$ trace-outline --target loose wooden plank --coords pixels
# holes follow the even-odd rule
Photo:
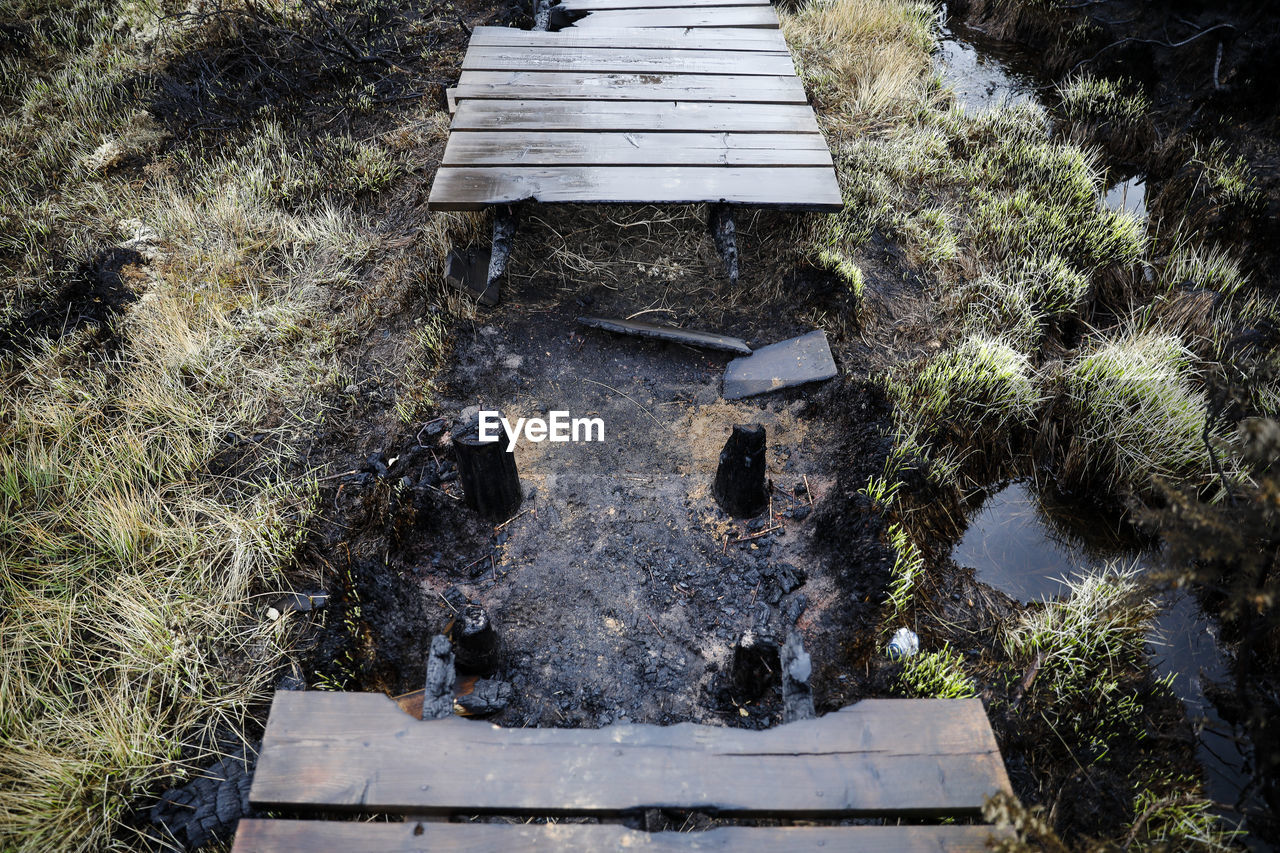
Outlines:
[[[820,133],[813,111],[806,105],[778,104],[757,104],[747,108],[729,103],[699,102],[646,102],[502,100],[474,99],[459,103],[451,125],[452,131],[483,130],[506,132],[527,131],[684,131],[707,132]]]
[[[465,54],[462,71],[553,71],[685,74],[778,75],[795,75],[794,65],[788,53],[654,49],[630,49],[623,51],[608,47],[527,48],[519,46],[487,47],[471,46]]]
[[[616,725],[594,730],[508,729],[457,719],[422,721],[410,719],[386,695],[280,691],[275,697],[249,799],[256,807],[270,809],[308,807],[411,814],[498,813],[617,815],[649,807],[715,811],[726,815],[816,817],[871,815],[979,815],[985,797],[1011,789],[980,700],[867,700],[833,714],[757,732],[680,723],[676,726]]]
[[[532,132],[516,134],[497,131],[461,132],[450,134],[442,162],[447,166],[588,166],[619,165],[642,166],[684,165],[715,166],[832,166],[832,159],[823,137],[819,134],[689,133],[610,133]]]
[[[479,210],[491,205],[533,200],[544,203],[686,204],[707,202],[837,212],[843,207],[834,171],[829,167],[790,167],[786,168],[670,166],[635,167],[621,166],[531,167],[441,167],[436,174],[427,206],[434,210]]]
[[[604,27],[586,30],[571,28],[556,32],[529,31],[505,27],[491,27],[481,26],[474,29],[470,45],[487,47],[518,46],[531,48],[552,47],[607,47],[618,50],[627,50],[635,48],[754,51],[783,52],[789,49],[780,31],[733,27],[707,28],[688,31],[646,28],[612,28]]]
[[[707,332],[619,318],[610,318],[591,316],[582,316],[577,318],[578,323],[587,327],[599,329],[620,334],[657,339],[720,351],[748,355],[753,351],[742,339],[717,333]]]
[[[779,25],[777,15],[771,7],[753,6],[733,6],[710,9],[601,11],[592,13],[574,23],[573,29],[586,30],[600,28],[625,28],[634,27],[668,29],[741,27],[778,29]]]
[[[491,851],[495,853],[596,853],[608,850],[643,850],[655,853],[690,853],[694,851],[723,851],[749,853],[819,850],[825,851],[856,850],[866,853],[984,853],[991,838],[1011,838],[1010,831],[984,826],[724,827],[702,832],[642,832],[615,825],[447,823],[411,820],[401,823],[384,823],[242,819],[237,833],[232,853],[325,853],[329,851],[376,853],[436,853]]]
[[[671,9],[712,8],[730,6],[770,6],[770,0],[561,0],[558,7],[571,11],[623,10],[642,9]]]
[[[522,72],[518,71],[463,71],[453,94],[454,100],[470,98],[536,100],[665,100],[747,103],[776,103],[807,104],[807,97],[800,79],[789,75],[759,76],[643,73]]]

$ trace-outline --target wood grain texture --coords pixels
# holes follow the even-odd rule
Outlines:
[[[594,730],[509,729],[458,719],[420,721],[409,718],[386,695],[280,691],[275,696],[251,792],[251,803],[265,809],[316,807],[358,811],[424,814],[533,813],[551,815],[617,815],[648,807],[700,810],[743,816],[835,817],[865,815],[978,815],[986,796],[1011,789],[980,700],[867,700],[827,716],[757,732],[688,724],[672,726],[616,725]]]
[[[491,205],[533,200],[544,203],[684,204],[705,202],[835,212],[844,207],[836,177],[831,167],[757,167],[697,166],[457,167],[443,166],[437,171],[427,207],[440,210],[478,210]]]
[[[607,47],[618,50],[637,48],[785,52],[789,47],[780,31],[729,27],[682,30],[643,28],[613,28],[603,27],[586,30],[571,28],[556,32],[529,31],[506,27],[481,26],[474,29],[470,45],[490,47],[519,46],[531,48],[554,47]]]
[[[447,166],[590,166],[613,165],[646,166],[681,165],[710,166],[831,166],[833,161],[821,134],[687,133],[662,133],[642,132],[620,133],[532,132],[517,134],[506,132],[480,131],[476,132],[454,132],[449,137],[442,163]]]
[[[623,50],[605,47],[561,47],[529,48],[518,46],[485,47],[472,45],[464,56],[462,71],[556,71],[682,74],[729,74],[741,76],[768,75],[796,75],[789,53],[658,49],[638,48]]]
[[[450,131],[485,130],[498,132],[535,131],[660,131],[791,133],[816,134],[820,132],[813,111],[806,105],[778,104],[754,104],[747,108],[734,104],[707,102],[675,102],[557,101],[478,99],[459,102]]]
[[[754,6],[734,6],[706,9],[608,10],[591,13],[573,24],[572,29],[584,31],[599,28],[648,28],[671,29],[736,27],[778,29],[779,21],[772,7]]]
[[[985,826],[821,827],[720,827],[709,831],[647,833],[613,825],[553,824],[457,824],[410,820],[403,823],[373,823],[243,819],[237,833],[232,853],[325,853],[329,851],[372,853],[438,853],[490,851],[497,853],[591,853],[620,850],[640,850],[655,853],[691,853],[698,850],[743,853],[820,850],[824,852],[855,850],[865,853],[983,853],[990,838],[1010,838],[1009,832]]]
[[[450,90],[455,101],[470,98],[517,100],[644,100],[807,104],[807,96],[799,79],[790,75],[762,76],[639,73],[526,72],[514,71],[463,71],[456,88]]]

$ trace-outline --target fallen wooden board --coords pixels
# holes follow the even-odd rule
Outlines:
[[[843,201],[832,167],[792,167],[782,168],[667,166],[644,167],[606,166],[556,167],[440,167],[435,175],[427,207],[438,210],[479,210],[491,205],[533,200],[545,203],[658,203],[679,204],[708,202],[835,212],[843,209]]]
[[[517,46],[487,47],[472,46],[468,49],[462,64],[462,71],[555,71],[684,74],[728,74],[741,76],[768,75],[795,75],[795,69],[790,54],[753,51],[711,51],[664,49],[631,49],[624,51],[605,47],[525,48]]]
[[[494,100],[477,99],[460,102],[451,125],[451,131],[475,131],[484,130],[500,132],[551,131],[665,131],[791,133],[820,134],[814,112],[806,105],[784,104],[755,104],[747,109],[735,104],[706,102],[657,102]]]
[[[599,729],[507,729],[456,719],[413,721],[389,698],[380,694],[278,691],[275,695],[249,799],[258,809],[310,808],[411,814],[471,814],[618,815],[649,807],[709,811],[725,815],[806,817],[979,815],[986,796],[1011,791],[1004,766],[980,700],[867,700],[826,716],[757,732],[684,723],[676,726],[614,725]]]
[[[778,29],[779,25],[778,17],[771,7],[751,6],[735,6],[710,9],[601,11],[591,13],[573,24],[572,29],[585,30],[600,28],[629,28],[633,27],[669,29],[741,27]]]
[[[460,131],[450,134],[442,161],[445,166],[589,166],[612,165],[649,166],[678,165],[713,166],[831,166],[833,161],[821,134],[697,133],[688,132],[670,133],[640,132],[623,133],[529,132],[518,134],[495,131]]]
[[[599,851],[642,850],[657,853],[690,853],[694,851],[722,851],[743,853],[821,850],[825,853],[852,850],[874,853],[985,853],[989,839],[1012,838],[1011,832],[986,826],[818,827],[720,827],[704,832],[670,832],[648,833],[614,825],[568,824],[543,824],[447,823],[409,820],[402,823],[386,823],[241,819],[232,853],[325,853],[329,851],[372,853],[424,853],[428,851],[494,851],[498,853],[595,853]]]
[[[555,47],[606,47],[618,50],[628,50],[636,48],[783,52],[789,49],[780,31],[730,27],[698,29],[689,31],[647,28],[598,28],[586,30],[571,28],[556,32],[529,31],[505,27],[476,27],[470,41],[470,46],[487,47],[518,46],[532,48]]]
[[[716,333],[712,333],[632,320],[587,316],[577,317],[577,322],[582,325],[615,333],[657,339],[720,351],[748,355],[752,352],[750,347],[741,339]]]
[[[560,0],[557,7],[570,11],[627,10],[652,9],[684,9],[726,7],[771,6],[770,0]]]
[[[838,372],[824,332],[817,330],[807,334],[762,347],[747,357],[735,359],[727,366],[723,382],[723,397],[734,400],[817,381],[832,379]]]
[[[451,112],[459,99],[474,98],[511,100],[645,100],[807,104],[807,97],[800,79],[790,75],[764,76],[626,73],[481,71],[463,71],[456,88],[450,89]]]

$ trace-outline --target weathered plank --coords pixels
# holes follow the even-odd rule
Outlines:
[[[275,697],[251,791],[251,804],[265,809],[314,808],[414,814],[493,813],[616,815],[650,807],[702,810],[745,816],[831,817],[865,815],[979,815],[985,797],[1011,788],[980,700],[867,700],[827,716],[757,732],[680,723],[675,726],[617,725],[594,730],[508,729],[457,719],[414,721],[382,694],[279,691]]]
[[[717,333],[707,332],[620,318],[610,318],[591,316],[581,316],[576,319],[579,324],[589,327],[626,335],[650,338],[743,355],[750,355],[751,349],[742,339]]]
[[[835,212],[844,207],[836,177],[832,167],[794,167],[780,168],[699,166],[456,167],[443,166],[437,171],[427,206],[434,210],[478,210],[491,205],[533,200],[545,203],[659,203],[676,204],[708,202]]]
[[[752,6],[735,6],[710,9],[619,10],[594,12],[575,22],[572,28],[577,29],[649,27],[667,29],[739,27],[776,29],[780,26],[777,16],[772,7]]]
[[[629,49],[625,51],[605,47],[527,48],[519,46],[485,47],[472,45],[464,56],[462,71],[555,71],[684,74],[728,74],[742,76],[767,75],[795,75],[794,65],[788,53],[659,49]]]
[[[770,0],[561,0],[558,7],[571,11],[623,10],[644,9],[677,9],[710,8],[733,6],[770,6]]]
[[[232,853],[323,853],[327,851],[361,851],[365,853],[415,853],[461,851],[507,853],[596,853],[608,850],[643,850],[655,853],[690,853],[694,851],[727,851],[744,853],[819,850],[825,851],[857,850],[863,853],[983,853],[990,838],[1010,838],[1010,832],[986,826],[818,827],[719,827],[708,831],[646,833],[615,825],[454,823],[409,820],[402,823],[382,823],[245,819],[240,822]]]
[[[451,125],[451,131],[484,130],[505,132],[526,131],[677,131],[712,132],[799,133],[820,133],[813,111],[806,105],[778,104],[758,104],[745,108],[729,103],[701,102],[659,102],[561,101],[477,99],[460,102]]]
[[[471,45],[487,47],[518,46],[533,48],[550,47],[607,47],[618,50],[628,50],[636,48],[783,52],[789,50],[781,31],[730,27],[697,29],[688,31],[646,28],[598,28],[586,30],[571,28],[556,32],[529,31],[505,27],[475,27],[470,41]]]
[[[527,72],[512,71],[463,71],[456,88],[450,90],[455,101],[468,98],[534,100],[652,100],[807,104],[807,97],[800,79],[790,75],[762,76],[636,73]]]
[[[640,132],[622,133],[530,132],[518,134],[496,131],[462,132],[450,134],[442,161],[445,166],[590,166],[613,165],[646,166],[681,165],[710,166],[832,166],[832,158],[821,134],[702,133],[668,133]]]

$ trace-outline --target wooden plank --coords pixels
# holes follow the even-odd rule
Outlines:
[[[442,162],[447,166],[558,166],[605,165],[658,166],[665,165],[740,166],[834,166],[823,136],[819,134],[685,133],[601,133],[545,132],[514,133],[495,131],[460,132],[450,134]]]
[[[707,51],[663,49],[633,49],[621,50],[605,47],[529,48],[518,46],[489,47],[471,46],[464,56],[462,71],[550,71],[685,74],[775,75],[795,75],[795,70],[790,54],[785,52]]]
[[[363,853],[423,853],[428,850],[442,853],[488,851],[496,853],[596,853],[609,850],[643,850],[655,853],[690,853],[694,851],[720,851],[750,853],[820,850],[825,851],[857,850],[863,853],[985,853],[989,840],[1012,838],[1012,831],[986,826],[737,827],[725,826],[702,832],[671,832],[647,833],[615,825],[549,824],[448,823],[411,820],[402,823],[271,820],[241,819],[232,853],[317,853],[359,851]]]
[[[454,94],[455,98],[515,99],[522,100],[668,100],[755,103],[807,104],[807,97],[800,79],[790,75],[764,76],[669,74],[490,71],[463,71]]]
[[[752,351],[745,341],[738,338],[718,333],[708,332],[620,318],[613,318],[590,316],[579,316],[576,321],[581,325],[620,334],[680,343],[685,345],[699,347],[742,355],[750,355]]]
[[[646,28],[600,28],[585,30],[572,28],[556,32],[529,31],[505,27],[475,27],[469,45],[488,47],[519,46],[532,48],[549,47],[609,47],[620,51],[634,48],[754,51],[786,52],[789,48],[780,31],[730,27],[697,29],[688,31]]]
[[[772,7],[750,6],[735,6],[710,9],[601,11],[592,13],[574,23],[572,29],[585,30],[600,28],[628,28],[632,27],[669,29],[740,27],[777,29],[780,25],[777,16]]]
[[[980,700],[867,700],[824,717],[757,732],[689,724],[672,726],[616,725],[598,729],[509,729],[458,719],[414,721],[382,694],[278,691],[273,703],[249,799],[256,807],[268,809],[311,808],[418,814],[536,813],[550,815],[617,815],[649,807],[713,811],[724,815],[810,817],[979,815],[985,797],[1011,788]],[[792,175],[806,170],[777,170]]]
[[[451,131],[484,130],[507,132],[524,131],[671,131],[789,133],[820,133],[813,111],[806,105],[780,104],[756,104],[747,108],[731,103],[697,102],[647,102],[500,100],[473,99],[459,102],[451,127]]]
[[[771,6],[770,0],[561,0],[557,7],[572,11],[623,10],[644,9],[676,9],[709,8],[732,6],[744,7],[749,6]]]
[[[505,167],[441,167],[437,172],[428,201],[430,210],[479,210],[491,205],[533,200],[544,203],[684,204],[709,202],[836,212],[843,206],[835,174],[830,167],[761,168],[757,167],[641,166]]]

